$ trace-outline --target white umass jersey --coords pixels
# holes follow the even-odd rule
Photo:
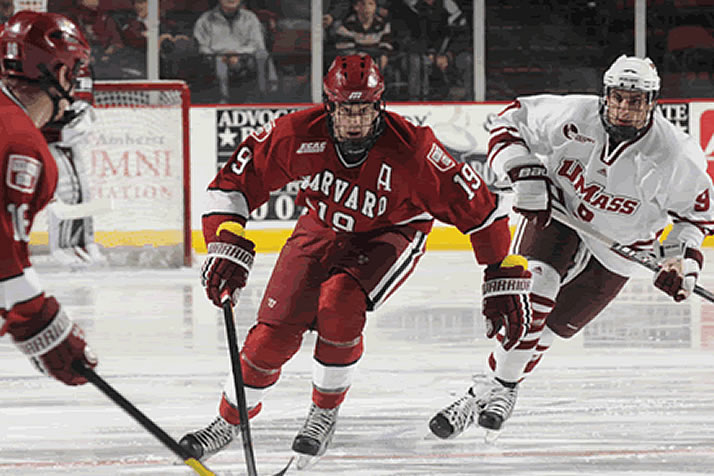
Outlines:
[[[650,246],[669,222],[675,223],[667,240],[674,239],[699,247],[705,235],[713,232],[714,218],[712,182],[706,171],[706,157],[694,139],[673,126],[657,109],[647,131],[636,139],[623,142],[610,151],[608,136],[599,115],[600,97],[592,95],[538,95],[519,98],[505,108],[491,124],[488,161],[500,178],[505,178],[505,172],[515,166],[543,162],[554,187],[555,199],[562,202],[568,214],[578,218],[618,242],[642,249]],[[629,276],[636,265],[618,256],[598,241],[581,234],[581,238],[592,254],[607,268],[620,275]]]

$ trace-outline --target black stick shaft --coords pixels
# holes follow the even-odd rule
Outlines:
[[[240,360],[240,355],[235,328],[234,317],[231,300],[227,297],[222,303],[231,363],[233,375],[240,421],[240,428],[248,473],[248,476],[258,476],[255,459],[250,428],[244,384]]]
[[[560,222],[577,231],[580,231],[596,239],[610,248],[611,250],[624,258],[637,263],[649,269],[654,272],[658,272],[660,268],[654,261],[642,258],[637,251],[625,245],[620,244],[596,230],[556,209],[553,209],[553,217]],[[713,293],[697,284],[696,283],[693,292],[708,301],[714,303],[714,293]]]
[[[202,472],[201,470],[209,471],[199,463],[169,435],[161,428],[157,425],[117,391],[92,369],[86,366],[80,361],[76,361],[72,363],[72,368],[94,385],[103,393],[132,417],[144,428],[163,443],[165,446],[184,461],[191,460],[193,464],[190,464],[199,474],[214,474],[211,472]],[[198,469],[193,465],[198,463]]]

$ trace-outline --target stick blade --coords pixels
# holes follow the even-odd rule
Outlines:
[[[294,459],[294,456],[290,458],[290,459],[286,465],[282,470],[277,473],[276,473],[272,476],[284,476],[290,467]]]

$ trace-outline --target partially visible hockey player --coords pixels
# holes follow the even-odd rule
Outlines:
[[[504,109],[491,125],[488,163],[500,177],[509,179],[515,191],[514,210],[526,217],[518,224],[513,248],[528,259],[533,275],[532,298],[534,318],[525,339],[509,350],[498,344],[487,358],[487,375],[477,376],[466,394],[431,418],[430,429],[441,438],[455,437],[475,422],[489,430],[500,430],[513,411],[520,382],[535,368],[556,337],[569,338],[585,327],[616,297],[637,265],[619,256],[591,237],[582,235],[551,218],[551,205],[617,241],[639,249],[654,251],[661,260],[662,268],[654,277],[654,285],[679,302],[691,295],[704,261],[700,247],[705,236],[713,231],[714,219],[712,182],[706,171],[707,161],[696,141],[676,128],[655,108],[661,81],[651,60],[622,55],[604,72],[602,97],[582,95],[520,97]],[[657,240],[668,222],[674,223],[671,231],[662,244]]]
[[[424,252],[426,239],[435,218],[451,224],[470,237],[477,262],[485,266],[484,315],[493,334],[503,326],[507,345],[515,345],[527,330],[531,316],[529,299],[530,273],[522,256],[507,256],[510,239],[507,212],[499,209],[499,202],[468,164],[454,161],[428,127],[416,127],[397,114],[384,109],[382,75],[369,55],[337,56],[324,78],[324,104],[286,115],[245,139],[208,188],[209,207],[201,219],[209,253],[202,269],[202,280],[211,301],[220,307],[222,290],[235,300],[245,284],[254,258],[254,244],[243,236],[248,215],[268,199],[269,193],[298,178],[303,180],[297,202],[308,207],[279,255],[259,308],[257,319],[240,350],[250,417],[259,413],[265,394],[278,382],[282,366],[299,350],[304,332],[312,329],[319,334],[314,348],[312,401],[306,421],[293,441],[292,449],[299,454],[299,468],[325,453],[335,431],[338,413],[363,352],[363,331],[367,312],[376,309],[406,281]],[[228,378],[220,400],[219,415],[208,427],[186,434],[180,442],[196,458],[209,457],[229,444],[235,436],[239,419],[232,377]]]
[[[59,14],[21,11],[11,17],[0,35],[0,67],[3,77],[0,87],[0,199],[0,221],[2,225],[0,235],[0,336],[9,334],[18,347],[40,371],[70,385],[85,384],[86,380],[71,368],[72,361],[79,360],[92,367],[96,366],[97,360],[87,345],[81,328],[70,319],[54,297],[46,295],[29,260],[28,241],[34,217],[52,198],[57,182],[57,167],[39,129],[45,124],[60,117],[73,100],[73,84],[78,70],[89,61],[90,48],[83,34],[73,22]]]
[[[43,133],[48,142],[49,148],[58,166],[59,177],[54,199],[69,205],[85,204],[91,200],[87,166],[83,153],[84,140],[94,121],[94,112],[90,103],[84,100],[76,100],[62,118],[46,125],[43,129]],[[57,214],[54,208],[48,207],[48,229],[50,254],[58,263],[74,269],[103,265],[108,262],[94,239],[93,216],[65,219]],[[81,97],[91,100],[91,91],[83,91]],[[87,83],[91,78],[81,78]]]

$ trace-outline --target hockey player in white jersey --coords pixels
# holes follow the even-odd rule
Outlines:
[[[519,344],[507,351],[498,343],[488,356],[485,375],[476,376],[467,393],[430,419],[431,432],[442,438],[453,438],[475,423],[489,430],[499,430],[514,410],[519,383],[535,368],[556,337],[569,338],[582,329],[615,298],[636,266],[586,235],[578,233],[551,218],[552,206],[622,244],[656,253],[663,268],[654,276],[654,285],[679,302],[691,294],[704,261],[699,248],[705,236],[713,231],[714,219],[712,182],[706,171],[706,158],[695,140],[670,124],[655,107],[661,81],[651,60],[623,55],[603,74],[603,95],[540,95],[518,98],[501,112],[491,126],[487,163],[499,176],[510,182],[515,192],[513,209],[522,215],[512,244],[516,252],[528,258],[533,276],[532,294],[533,318],[529,331]],[[657,239],[670,221],[673,227],[662,244]]]

